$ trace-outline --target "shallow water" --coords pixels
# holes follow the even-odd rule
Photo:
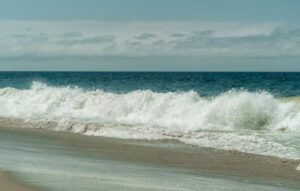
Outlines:
[[[106,160],[100,156],[98,157],[87,152],[82,152],[85,148],[78,149],[66,144],[64,140],[42,137],[28,133],[23,133],[11,131],[0,130],[0,169],[13,172],[13,175],[26,183],[37,186],[45,190],[61,191],[104,190],[176,190],[227,191],[251,191],[255,190],[266,191],[285,191],[299,190],[282,183],[272,183],[249,179],[242,179],[238,177],[224,176],[219,175],[172,168],[167,168],[159,166],[151,166],[126,162]]]

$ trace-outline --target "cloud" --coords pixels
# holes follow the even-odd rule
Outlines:
[[[69,33],[64,33],[60,35],[59,36],[59,37],[68,38],[74,38],[83,36],[83,33],[79,32],[67,32]]]
[[[210,29],[210,30],[196,31],[192,32],[196,35],[202,37],[206,37],[210,36],[214,34],[215,30]]]
[[[202,57],[277,57],[282,56],[291,57],[300,56],[300,26],[290,26],[282,24],[270,23],[254,23],[250,24],[232,23],[206,23],[184,22],[103,22],[87,21],[83,22],[69,21],[54,22],[30,21],[1,21],[2,30],[0,30],[0,57],[48,57],[66,57],[125,56],[133,57],[148,56],[169,56]]]
[[[134,41],[128,41],[130,40],[126,41],[125,42],[124,44],[128,46],[133,46],[142,45],[142,42]]]
[[[159,41],[155,41],[151,44],[154,45],[164,45],[165,41],[163,40],[157,40]]]
[[[3,38],[9,41],[13,41],[19,43],[33,43],[44,42],[48,41],[48,37],[42,34],[37,35],[25,34],[14,34],[7,37],[5,37]]]
[[[194,32],[194,34],[184,40],[178,41],[174,44],[174,49],[190,52],[194,52],[199,54],[204,53],[207,55],[212,55],[237,56],[249,56],[253,57],[258,56],[280,56],[285,55],[296,56],[300,56],[300,29],[280,27],[276,27],[270,34],[259,34],[244,36],[231,36],[227,37],[213,36],[214,31],[208,32]]]
[[[85,44],[92,44],[109,43],[113,43],[116,37],[112,35],[107,35],[105,36],[101,36],[89,37],[83,38],[69,39],[65,39],[57,41],[57,43],[68,45]],[[67,38],[69,38],[68,36]]]
[[[144,40],[156,38],[156,35],[155,34],[143,33],[145,34],[140,34],[140,35],[133,37],[136,39],[140,40]]]
[[[185,35],[186,34],[178,33],[174,33],[169,36],[176,38],[180,37],[184,37]]]

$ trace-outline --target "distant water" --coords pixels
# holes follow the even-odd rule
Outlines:
[[[1,72],[0,77],[0,117],[8,117],[21,118],[27,121],[42,122],[52,121],[58,123],[54,130],[62,131],[70,131],[87,135],[142,139],[176,139],[185,143],[222,149],[232,149],[246,152],[271,155],[287,158],[300,158],[300,73],[174,73],[110,72],[91,73],[85,72],[80,73],[64,72],[27,72],[23,73],[11,72]]]
[[[215,96],[233,89],[252,91],[266,91],[277,97],[284,97],[300,95],[300,73],[232,73],[228,72],[224,73],[220,72],[216,73],[208,72],[199,73],[199,72],[151,72],[0,72],[0,88],[11,87],[22,89],[27,89],[31,87],[34,80],[52,86],[58,86],[62,87],[67,86],[74,86],[88,90],[100,89],[105,91],[117,93],[127,93],[136,90],[151,90],[155,92],[184,92],[193,90],[203,96]]]

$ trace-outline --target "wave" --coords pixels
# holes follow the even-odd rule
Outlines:
[[[100,135],[124,138],[145,138],[149,139],[162,138],[175,138],[189,143],[226,149],[236,149],[241,142],[245,143],[242,148],[237,149],[247,152],[258,149],[257,146],[264,149],[260,152],[269,154],[280,150],[285,152],[291,152],[283,146],[254,135],[258,132],[265,132],[296,133],[300,132],[300,110],[298,98],[286,99],[279,99],[267,92],[253,92],[232,90],[214,97],[202,97],[194,91],[160,93],[149,90],[138,90],[127,93],[120,94],[98,90],[86,90],[75,87],[52,87],[40,82],[34,81],[30,89],[17,89],[8,87],[0,89],[0,117],[23,119],[28,122],[56,122],[55,130],[68,130],[89,135]],[[245,132],[250,132],[250,135],[245,135]]]
[[[277,130],[298,131],[300,124],[300,110],[298,102],[298,98],[284,99],[278,99],[266,92],[260,92],[252,93],[245,91],[230,91],[215,97],[205,98],[193,91],[185,92],[179,92],[159,93],[148,90],[138,90],[123,94],[118,94],[107,92],[100,90],[89,91],[74,87],[51,87],[45,84],[38,82],[33,82],[32,87],[26,90],[7,88],[0,89],[0,116],[9,117],[21,118],[29,120],[47,120],[88,122],[106,124],[120,124],[138,126],[164,127],[166,129],[185,132],[189,131],[208,130],[219,130],[228,131],[237,129],[260,130]]]

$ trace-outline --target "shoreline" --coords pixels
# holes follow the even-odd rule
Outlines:
[[[42,129],[24,128],[16,123],[15,124],[5,123],[1,119],[0,126],[0,132],[7,132],[12,134],[36,137],[43,139],[49,139],[60,145],[66,145],[72,150],[76,150],[83,155],[87,155],[96,158],[102,158],[107,160],[127,162],[135,164],[139,164],[159,167],[163,167],[187,170],[197,174],[198,172],[212,174],[218,176],[228,176],[240,179],[244,181],[253,180],[261,182],[269,182],[276,185],[277,184],[286,183],[300,188],[300,171],[295,170],[300,162],[299,160],[294,160],[282,159],[270,156],[245,153],[237,151],[218,150],[216,149],[189,145],[170,140],[161,140],[155,141],[151,140],[135,140],[101,137],[89,136],[67,132],[53,131]],[[24,191],[34,191],[21,184],[17,180],[8,178],[21,188],[24,187]],[[3,178],[7,174],[2,174]]]

